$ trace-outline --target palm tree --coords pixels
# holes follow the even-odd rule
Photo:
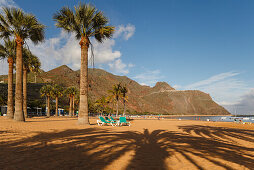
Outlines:
[[[70,102],[69,105],[69,115],[71,118],[72,114],[72,108],[73,108],[72,104],[73,104],[72,100],[73,98],[72,97],[70,88],[67,88],[64,92],[64,94],[68,97]]]
[[[50,98],[52,95],[53,87],[50,85],[47,85],[43,86],[40,90],[41,96],[43,96],[41,97],[46,96],[47,100],[47,117],[50,117]]]
[[[4,45],[1,45],[0,43],[0,59],[3,59],[8,58],[9,67],[8,74],[8,93],[7,110],[7,117],[11,119],[13,119],[14,115],[13,95],[13,69],[15,57],[15,41],[11,41],[10,39],[5,39],[4,41]]]
[[[114,114],[114,108],[116,101],[114,95],[110,94],[112,95],[107,96],[107,98],[106,99],[110,102],[108,103],[112,103],[112,108],[111,111],[112,109],[112,114]],[[110,92],[110,91],[109,90],[109,92]]]
[[[79,43],[81,47],[81,57],[80,80],[80,102],[78,119],[78,123],[84,125],[89,124],[88,109],[88,48],[91,43],[89,39],[93,37],[99,42],[103,42],[103,40],[112,36],[115,28],[112,26],[107,26],[108,20],[101,11],[98,11],[93,5],[80,3],[77,7],[76,5],[74,11],[68,7],[64,7],[53,16],[53,18],[56,22],[56,26],[65,30],[71,32],[75,33],[76,37],[80,41]]]
[[[119,104],[118,105],[119,101],[119,100],[121,96],[121,90],[122,86],[121,88],[121,83],[117,83],[119,84],[114,85],[112,90],[109,90],[109,94],[110,92],[112,96],[114,96],[116,103],[117,109],[116,116],[118,116],[118,110]]]
[[[72,106],[76,103],[74,103],[75,99],[75,95],[77,94],[77,89],[74,87],[70,87],[65,90],[65,94],[69,97],[70,101],[69,114],[70,117],[72,117],[74,112],[74,106]]]
[[[71,94],[73,94],[72,98],[73,96],[72,102],[73,102],[72,106],[73,106],[72,110],[73,114],[72,112],[73,116],[75,112],[75,97],[77,96],[78,92],[78,91],[74,86],[72,91],[73,93]]]
[[[28,49],[24,48],[23,49],[23,111],[26,119],[28,114],[27,113],[27,74],[30,72],[38,72],[40,70],[41,64],[39,58],[32,54]]]
[[[60,98],[63,94],[63,87],[60,86],[56,84],[56,85],[53,86],[52,93],[53,97],[55,97],[56,105],[55,116],[58,116],[58,102],[59,96]]]
[[[22,75],[23,67],[22,48],[24,43],[26,39],[30,39],[32,42],[36,44],[44,39],[44,30],[45,26],[39,23],[35,16],[31,14],[27,14],[25,13],[20,9],[2,7],[3,13],[4,14],[0,14],[0,38],[5,38],[14,37],[16,42],[16,78],[15,101],[15,108],[14,119],[18,121],[25,121],[25,119],[23,111],[23,105],[22,84],[23,77]]]
[[[128,90],[125,84],[123,87],[122,85],[120,92],[121,90],[121,95],[123,100],[124,110],[123,115],[125,115],[126,107],[126,102],[128,98],[128,96],[126,95],[128,92]]]
[[[104,110],[105,112],[107,106],[109,102],[105,96],[102,96],[102,97],[97,100],[96,99],[95,106],[99,106],[100,109],[101,107],[101,112],[104,113]]]

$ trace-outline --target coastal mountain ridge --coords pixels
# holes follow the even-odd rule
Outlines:
[[[127,109],[130,112],[136,111],[137,112],[148,112],[162,114],[174,114],[189,115],[193,114],[200,115],[221,115],[230,114],[227,110],[213,101],[209,94],[203,92],[198,90],[176,90],[165,82],[157,82],[155,86],[151,87],[143,85],[141,85],[135,81],[125,76],[120,76],[112,74],[101,69],[95,69],[89,68],[88,72],[89,78],[89,98],[94,101],[103,96],[108,96],[108,90],[112,89],[112,85],[119,83],[119,82],[127,87],[128,91],[127,95],[128,95]],[[65,87],[74,86],[79,88],[80,77],[79,70],[75,71],[65,65],[64,65],[46,72],[42,71],[39,75],[30,74],[28,79],[30,83],[35,83],[34,79],[35,80],[34,76],[36,76],[36,83],[55,83],[61,85]],[[124,107],[120,101],[120,108]]]

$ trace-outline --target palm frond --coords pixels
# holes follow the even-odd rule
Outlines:
[[[15,8],[8,8],[4,7],[3,10],[3,14],[0,15],[0,38],[6,38],[11,36],[13,37],[18,36],[23,39],[24,42],[26,38],[30,38],[32,42],[36,43],[40,42],[44,40],[44,31],[45,27],[44,25],[39,23],[37,19],[34,15],[24,13],[21,9]]]
[[[56,22],[56,26],[64,29],[65,30],[69,32],[74,32],[77,39],[79,39],[83,36],[87,37],[89,40],[89,38],[94,36],[97,41],[102,42],[103,42],[104,39],[112,37],[113,33],[114,33],[115,27],[107,25],[109,21],[107,17],[100,11],[97,10],[93,5],[89,4],[79,3],[78,5],[74,7],[74,11],[67,7],[64,7],[61,9],[55,14],[54,14],[53,18]]]
[[[58,84],[55,84],[52,89],[52,96],[55,97],[61,97],[62,96],[64,91],[62,86],[56,85]]]
[[[15,59],[15,41],[11,41],[10,39],[4,39],[4,45],[0,44],[0,58],[2,59],[12,57],[14,61]]]
[[[1,14],[0,15],[0,21],[2,26],[5,27],[11,27],[9,25],[5,20],[4,16]]]
[[[0,61],[2,59],[6,59],[7,57],[6,51],[5,47],[1,44],[0,45]]]
[[[31,72],[29,71],[34,72],[38,72],[40,70],[41,64],[41,63],[38,57],[31,53],[27,48],[23,48],[23,64],[27,70],[27,71]]]
[[[12,31],[11,28],[5,18],[1,13],[0,15],[0,38],[7,38],[11,35]]]
[[[74,15],[72,10],[68,7],[63,7],[62,9],[53,15],[53,20],[57,21],[56,22],[56,26],[60,28],[62,28],[67,31],[69,31],[67,32],[73,31],[73,24],[75,24],[74,19]]]
[[[52,96],[53,87],[50,85],[47,85],[43,86],[40,90],[41,96]]]
[[[110,26],[107,26],[103,27],[99,28],[101,29],[95,30],[94,36],[97,41],[101,42],[105,39],[107,38],[111,38],[112,37],[115,30],[115,27]]]

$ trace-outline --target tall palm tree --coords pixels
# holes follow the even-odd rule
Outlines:
[[[4,45],[1,45],[0,43],[0,59],[5,59],[5,58],[9,59],[7,60],[9,64],[8,75],[8,93],[7,110],[7,117],[11,119],[13,119],[14,115],[13,90],[13,69],[15,57],[15,41],[11,41],[10,39],[5,39],[4,41]]]
[[[81,57],[80,80],[80,103],[79,108],[78,123],[84,125],[89,124],[88,109],[88,48],[91,43],[89,39],[93,37],[99,42],[103,42],[103,40],[112,36],[115,28],[112,26],[108,26],[108,19],[102,12],[97,10],[93,5],[80,3],[79,5],[75,7],[74,11],[68,7],[64,7],[53,16],[53,18],[56,22],[56,26],[65,30],[69,32],[73,32],[78,40],[80,40],[79,45],[80,43],[81,49]]]
[[[43,96],[41,97],[46,96],[47,100],[47,117],[50,117],[50,98],[52,95],[53,87],[50,85],[47,85],[43,86],[40,90],[41,96]]]
[[[59,96],[60,98],[63,94],[63,87],[60,86],[56,84],[56,85],[53,86],[52,93],[53,97],[55,97],[56,105],[55,116],[58,116],[58,102]]]
[[[125,115],[126,107],[126,102],[128,98],[128,96],[126,95],[128,92],[128,90],[125,84],[123,87],[122,85],[120,92],[121,90],[121,96],[123,100],[124,110],[123,115]]]
[[[28,49],[24,48],[23,49],[23,111],[26,119],[27,117],[27,84],[27,74],[30,72],[37,72],[39,71],[41,66],[41,62],[40,62],[39,58],[32,54]]]
[[[119,100],[121,96],[121,87],[122,89],[121,83],[117,83],[119,84],[114,85],[112,90],[109,90],[109,94],[110,92],[112,96],[113,95],[115,99],[116,103],[116,108],[117,106],[116,110],[117,108],[116,116],[118,116],[119,102]]]
[[[35,16],[31,14],[27,14],[22,11],[21,9],[13,8],[8,8],[4,7],[2,8],[3,14],[0,14],[0,37],[3,38],[7,38],[14,37],[16,42],[16,78],[15,101],[15,107],[14,120],[21,121],[25,121],[23,110],[23,103],[22,86],[23,74],[22,76],[23,68],[22,48],[26,39],[30,39],[32,42],[36,44],[44,39],[44,30],[45,26],[39,23]]]

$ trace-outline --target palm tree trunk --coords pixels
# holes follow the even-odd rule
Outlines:
[[[56,105],[55,116],[58,116],[58,97],[56,97]]]
[[[22,96],[23,89],[22,85],[23,75],[22,76],[23,70],[22,52],[23,40],[18,36],[17,35],[15,40],[16,42],[16,80],[15,97],[15,107],[14,120],[19,121],[25,121],[25,119],[23,111],[23,94]]]
[[[124,108],[123,116],[125,116],[126,107],[125,104],[125,99],[123,100]]]
[[[118,115],[118,99],[117,102],[117,107],[116,118]]]
[[[23,65],[23,111],[26,119],[28,117],[27,112],[27,70]]]
[[[78,124],[85,125],[89,125],[88,108],[88,55],[89,41],[87,37],[82,36],[80,43],[81,49],[81,59],[80,78],[80,100],[79,109],[78,120]]]
[[[72,117],[72,107],[73,109],[72,103],[73,105],[72,98],[73,100],[72,96],[68,97],[70,98],[70,102],[69,111],[69,116]]]
[[[7,116],[9,119],[13,119],[14,115],[13,97],[13,59],[14,58],[10,57],[8,59],[9,66],[8,75],[8,95],[7,110]]]
[[[113,101],[112,114],[114,114],[114,109],[115,105],[114,101]]]
[[[47,96],[47,117],[50,117],[50,96]]]
[[[72,101],[73,99],[72,103],[73,102],[72,106],[73,106],[72,112],[73,114],[71,115],[74,115],[75,111],[75,97],[74,95]]]

